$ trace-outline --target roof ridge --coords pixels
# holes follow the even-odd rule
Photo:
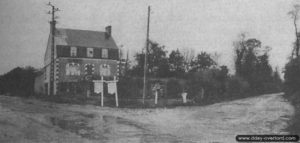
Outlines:
[[[68,28],[55,28],[58,30],[69,30],[80,31],[93,32],[105,32],[103,31],[89,30],[78,29]]]

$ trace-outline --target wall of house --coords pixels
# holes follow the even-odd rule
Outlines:
[[[44,94],[45,90],[44,89],[44,81],[45,77],[44,73],[39,75],[35,78],[34,87],[34,93],[37,94]]]
[[[44,72],[44,91],[45,89],[44,93],[48,95],[51,93],[49,91],[50,87],[50,83],[49,85],[50,81],[50,65],[46,65],[48,66],[44,67],[45,71]]]
[[[51,59],[50,60],[51,55],[51,41],[50,37],[52,36],[49,35],[46,49],[44,57],[44,66],[48,65],[49,63],[50,65]]]
[[[100,59],[106,59],[115,60],[119,60],[119,49],[104,48],[96,47],[86,47],[78,46],[74,46],[72,47],[76,47],[76,56],[73,58],[83,58]],[[57,53],[57,57],[72,57],[71,54],[71,48],[72,46],[61,45],[57,45],[56,48]],[[88,57],[87,54],[87,48],[92,48],[93,50],[93,57]],[[103,49],[107,49],[108,51],[108,57],[104,58],[102,56],[102,51]]]
[[[71,57],[70,52],[70,45],[67,45],[66,38],[60,35],[55,36],[55,41],[54,56],[55,60],[54,69],[55,74],[54,79],[54,93],[56,95],[59,83],[64,82],[76,82],[85,78],[86,72],[85,68],[87,64],[93,65],[94,72],[93,75],[93,79],[100,79],[101,73],[103,74],[103,69],[102,71],[100,67],[104,65],[109,65],[110,71],[109,77],[118,76],[118,71],[119,49],[112,49],[108,48],[108,57],[106,58],[101,57],[102,53],[101,53],[104,48],[94,47],[88,47],[94,49],[94,53],[93,57],[87,57],[87,47],[76,46],[77,50],[77,57]],[[44,93],[49,95],[50,93],[49,88],[50,90],[50,74],[51,52],[51,36],[49,35],[47,46],[44,58],[44,67],[45,71],[44,76]],[[79,64],[78,72],[79,71],[76,75],[66,75],[73,72],[74,72],[74,68],[68,71],[67,72],[66,67],[70,63]],[[64,35],[66,34],[61,34]]]
[[[52,38],[51,40],[51,35],[49,34],[47,45],[44,57],[44,67],[45,71],[44,76],[44,94],[45,94],[49,95],[50,93],[49,88],[50,90],[50,72],[51,54],[51,44]],[[54,57],[55,61],[54,68],[55,74],[58,69],[57,67],[58,63],[57,57],[58,59],[57,52],[57,45],[67,45],[66,41],[65,41],[64,37],[58,35],[56,36],[55,37],[55,42],[54,53]],[[57,91],[57,89],[58,77],[59,76],[55,75],[54,80],[54,95]]]
[[[48,64],[48,65],[44,67],[43,80],[43,86],[44,92],[42,93],[49,95],[50,93],[50,64]],[[57,91],[57,85],[59,81],[58,82],[59,75],[57,74],[59,70],[58,64],[59,66],[59,61],[57,58],[54,63],[54,74],[55,72],[54,79],[54,95]]]
[[[93,79],[100,79],[101,75],[103,72],[101,66],[106,65],[108,65],[110,69],[110,73],[109,77],[118,76],[118,61],[116,60],[95,59],[81,58],[59,58],[58,61],[59,61],[57,66],[59,70],[57,70],[58,80],[58,82],[75,82],[81,80],[83,80],[87,74],[86,73],[86,66],[88,65],[92,65],[93,69]],[[72,70],[73,67],[68,66],[68,64],[72,64],[75,65],[75,68],[73,69]],[[70,70],[71,68],[71,71],[68,70]]]

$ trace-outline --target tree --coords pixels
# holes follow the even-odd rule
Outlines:
[[[234,42],[233,43],[235,54],[235,66],[237,76],[239,74],[241,74],[242,66],[242,62],[244,55],[246,51],[245,42],[245,33],[241,33],[239,36],[239,40],[238,40]]]
[[[194,60],[192,60],[191,65],[191,70],[192,72],[197,71],[208,69],[214,65],[216,65],[216,62],[211,58],[210,54],[209,54],[205,52],[200,52],[202,53],[198,54]]]
[[[257,57],[257,61],[255,66],[255,72],[251,81],[250,81],[252,88],[256,90],[257,92],[261,93],[268,92],[272,90],[272,87],[270,87],[273,79],[273,73],[272,68],[269,63],[269,57],[267,53],[266,53],[262,55]]]
[[[183,48],[182,50],[181,48],[181,52],[184,58],[184,62],[185,72],[186,72],[190,71],[191,67],[191,63],[195,56],[195,52],[194,49],[187,48]]]
[[[174,50],[170,53],[169,58],[168,62],[169,61],[170,72],[172,76],[183,76],[183,75],[185,72],[184,58],[182,54],[180,53],[178,49],[175,52]]]
[[[297,22],[299,18],[300,5],[298,4],[294,5],[294,6],[293,10],[289,11],[288,14],[289,15],[290,15],[293,20],[293,22],[295,30],[296,41],[295,46],[292,52],[292,57],[296,56],[297,58],[299,55],[299,47],[300,49],[299,40],[298,27]]]
[[[289,61],[285,66],[285,73],[284,77],[285,81],[285,85],[286,91],[290,93],[297,92],[298,92],[300,88],[299,89],[300,81],[300,57],[296,58],[294,58]]]
[[[150,47],[148,53],[148,72],[149,76],[161,77],[165,77],[169,75],[169,69],[168,58],[166,57],[167,51],[165,51],[165,47],[158,44],[158,43],[151,41],[150,42]],[[143,53],[137,53],[135,56],[136,62],[137,60],[137,65],[134,66],[131,72],[131,74],[141,76],[143,75],[145,54]]]
[[[283,82],[280,76],[280,71],[279,73],[278,67],[276,67],[274,73],[273,71],[272,81],[273,79],[272,83],[274,83],[275,89],[275,91],[280,92],[278,91],[282,91],[283,87]]]
[[[261,93],[272,90],[271,84],[273,77],[272,79],[272,75],[273,73],[272,68],[269,63],[269,56],[268,54],[271,49],[269,46],[262,47],[262,44],[260,40],[254,38],[248,39],[246,39],[244,34],[241,34],[241,36],[240,40],[235,42],[234,44],[235,48],[235,54],[236,56],[235,61],[236,75],[241,77],[245,79],[249,84],[251,89],[255,92],[257,93]]]
[[[255,39],[247,39],[249,40],[239,42],[241,43],[240,47],[236,48],[236,57],[237,55],[236,62],[236,68],[237,75],[238,75],[245,78],[245,79],[250,80],[255,71],[255,66],[257,58],[256,52],[260,47],[261,49],[261,43],[259,40]]]
[[[243,33],[239,35],[239,40],[234,42],[235,54],[235,64],[236,74],[239,76],[243,77],[248,80],[252,78],[251,76],[254,72],[255,71],[255,67],[257,56],[258,55],[256,55],[259,48],[261,48],[261,43],[259,40],[252,38],[254,39],[247,39],[247,41],[245,37],[246,37],[245,33]]]

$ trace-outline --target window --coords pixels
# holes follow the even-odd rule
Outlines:
[[[75,47],[71,47],[71,49],[70,53],[71,57],[73,57],[77,56],[77,48]]]
[[[73,75],[78,76],[80,75],[80,65],[77,63],[69,63],[67,64],[66,65],[66,75],[71,76],[75,76]]]
[[[108,58],[108,49],[102,49],[102,58]]]
[[[111,69],[109,65],[105,64],[101,65],[100,66],[100,76],[110,76],[111,74]]]
[[[93,48],[87,48],[87,57],[91,57],[89,58],[93,57],[94,53]]]

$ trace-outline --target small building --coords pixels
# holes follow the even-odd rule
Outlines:
[[[107,26],[104,32],[100,31],[95,31],[71,29],[55,28],[54,41],[54,68],[53,72],[54,78],[53,89],[50,88],[51,68],[51,46],[52,41],[51,32],[50,33],[46,50],[44,58],[44,68],[43,72],[44,80],[43,84],[44,94],[49,95],[51,89],[53,94],[68,93],[77,94],[86,93],[92,91],[94,87],[93,80],[113,80],[118,76],[119,70],[118,63],[119,65],[119,50],[112,36],[111,26]]]

